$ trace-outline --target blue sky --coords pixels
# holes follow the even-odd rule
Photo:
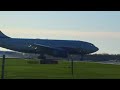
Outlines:
[[[38,38],[57,39],[67,39],[78,40],[87,41],[92,43],[101,49],[96,53],[107,53],[120,54],[120,41],[119,43],[120,37],[120,11],[0,11],[0,27],[1,31],[8,35],[12,37],[21,38]],[[0,48],[1,50],[5,50],[6,49]]]

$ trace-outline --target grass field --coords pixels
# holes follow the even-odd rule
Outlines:
[[[74,62],[74,74],[72,77],[71,71],[71,67],[70,69],[71,64],[70,62],[64,61],[60,61],[59,64],[31,64],[27,63],[27,60],[17,59],[6,59],[5,70],[5,79],[120,79],[120,65],[103,64],[98,63],[84,62]],[[0,59],[0,78],[1,76],[1,60],[3,59]]]

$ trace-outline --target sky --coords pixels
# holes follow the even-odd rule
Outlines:
[[[49,39],[53,39],[72,40],[78,40],[90,42],[92,43],[100,49],[95,53],[103,53],[116,54],[120,54],[120,11],[0,11],[0,30],[5,34],[11,37],[16,38],[34,38]],[[0,50],[6,50],[8,49],[0,48]]]

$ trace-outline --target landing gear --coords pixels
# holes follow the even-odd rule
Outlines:
[[[45,53],[44,55],[42,52],[42,55],[41,53],[39,57],[38,55],[38,59],[40,59],[39,62],[41,64],[58,64],[58,61],[56,61],[52,59],[46,59]]]
[[[42,52],[39,57],[38,55],[39,63],[40,65],[42,59],[42,61],[46,60],[46,58],[44,54]]]
[[[83,61],[84,55],[85,54],[81,54],[81,56],[80,60]]]
[[[39,55],[41,56],[38,56],[38,59],[46,60],[46,58],[44,54],[43,53]]]

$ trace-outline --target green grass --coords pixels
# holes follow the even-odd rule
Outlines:
[[[5,70],[5,79],[120,79],[120,65],[103,64],[96,63],[84,62],[74,62],[74,74],[72,77],[71,71],[71,67],[70,69],[71,63],[66,61],[61,61],[57,64],[31,64],[27,63],[27,60],[17,59],[6,59]],[[1,76],[1,60],[3,59],[0,59],[0,78]]]

